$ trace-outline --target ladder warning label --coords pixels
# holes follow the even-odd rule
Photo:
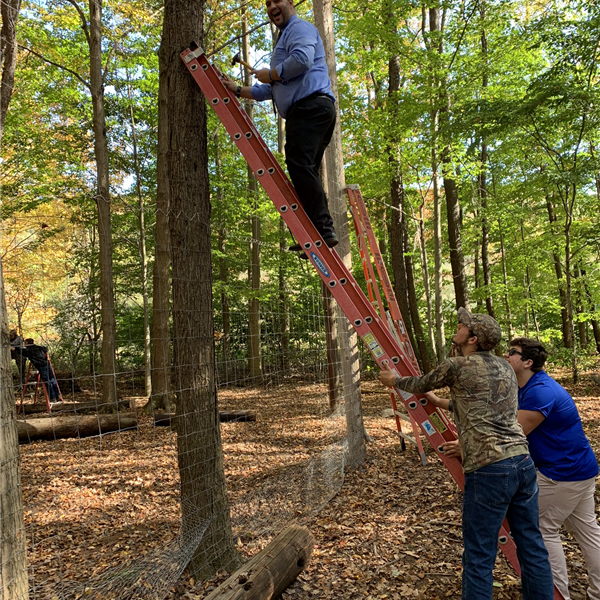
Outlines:
[[[436,414],[434,413],[429,415],[431,421],[436,429],[441,433],[446,432],[447,428],[440,417]]]
[[[367,345],[376,359],[379,358],[385,354],[381,347],[375,338],[373,334],[369,332],[363,338],[363,340]]]
[[[436,431],[428,419],[421,424],[422,427],[429,436],[433,435]]]
[[[312,258],[315,265],[326,277],[330,277],[330,274],[328,270],[324,264],[318,256],[313,252],[311,252],[311,258]]]

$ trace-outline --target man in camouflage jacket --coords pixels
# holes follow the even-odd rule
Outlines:
[[[547,553],[538,527],[538,492],[535,467],[529,455],[526,437],[517,421],[518,402],[517,397],[518,389],[514,372],[508,363],[491,352],[501,340],[501,331],[497,322],[488,315],[470,313],[462,307],[458,312],[458,329],[453,341],[460,355],[447,359],[431,372],[421,377],[398,377],[388,368],[381,371],[379,378],[383,384],[413,393],[425,394],[433,404],[453,411],[459,435],[465,482],[463,501],[463,538],[464,542],[462,600],[491,600],[493,589],[493,569],[497,552],[498,534],[504,518],[508,519],[517,549],[522,572],[523,599],[528,600],[552,600],[554,596],[552,577]],[[444,400],[429,392],[446,386],[450,388],[451,401]],[[457,451],[455,444],[449,443],[442,446],[449,454]]]

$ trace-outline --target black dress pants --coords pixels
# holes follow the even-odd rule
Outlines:
[[[325,150],[331,139],[334,130],[336,115],[334,104],[328,97],[320,96],[314,97],[310,96],[295,103],[289,112],[286,121],[286,143],[285,148],[286,162],[291,179],[301,202],[307,214],[321,235],[326,239],[335,236],[333,221],[329,212],[326,195],[319,176],[319,169]]]

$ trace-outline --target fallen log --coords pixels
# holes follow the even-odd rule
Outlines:
[[[222,422],[252,422],[256,421],[257,416],[255,411],[249,410],[238,410],[236,411],[219,411],[219,420]],[[154,413],[154,426],[170,426],[176,417],[176,413],[159,413]]]
[[[259,553],[253,557],[208,596],[205,600],[269,600],[278,598],[285,589],[290,585],[309,562],[315,541],[314,537],[306,527],[292,525],[278,534],[270,544]]]
[[[53,402],[51,410],[52,414],[69,412],[76,413],[86,413],[99,411],[107,405],[95,402],[82,403],[76,402],[65,402],[59,403]],[[23,403],[22,415],[32,414],[47,413],[47,405],[44,403],[31,404]],[[123,400],[117,402],[118,408],[125,410],[130,409],[129,402]],[[20,401],[17,404],[17,410],[20,411]]]
[[[19,443],[22,444],[37,440],[49,440],[79,437],[86,437],[118,431],[134,429],[138,426],[136,415],[131,414],[124,414],[120,415],[66,416],[21,420],[17,420],[17,427]]]

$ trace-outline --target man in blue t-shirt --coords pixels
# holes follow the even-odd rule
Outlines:
[[[251,71],[259,83],[249,86],[240,86],[225,75],[223,84],[240,98],[262,101],[273,99],[282,117],[286,119],[286,139],[285,152],[288,171],[299,198],[308,216],[329,247],[337,246],[338,241],[324,190],[319,175],[319,170],[324,153],[333,135],[336,119],[335,97],[332,92],[323,42],[316,27],[296,15],[293,0],[266,0],[265,4],[270,21],[279,29],[279,35],[270,62],[270,67]],[[300,245],[294,245],[289,250],[301,250]]]
[[[563,523],[578,543],[585,558],[589,579],[588,600],[600,600],[600,530],[595,513],[594,496],[599,469],[596,458],[583,429],[580,417],[573,399],[565,389],[542,370],[548,354],[540,342],[527,338],[515,338],[510,343],[510,347],[505,356],[515,372],[519,388],[519,406],[518,419],[528,439],[531,456],[538,471],[540,528],[548,551],[555,584],[565,599],[569,600],[567,567],[560,536],[560,529]]]

